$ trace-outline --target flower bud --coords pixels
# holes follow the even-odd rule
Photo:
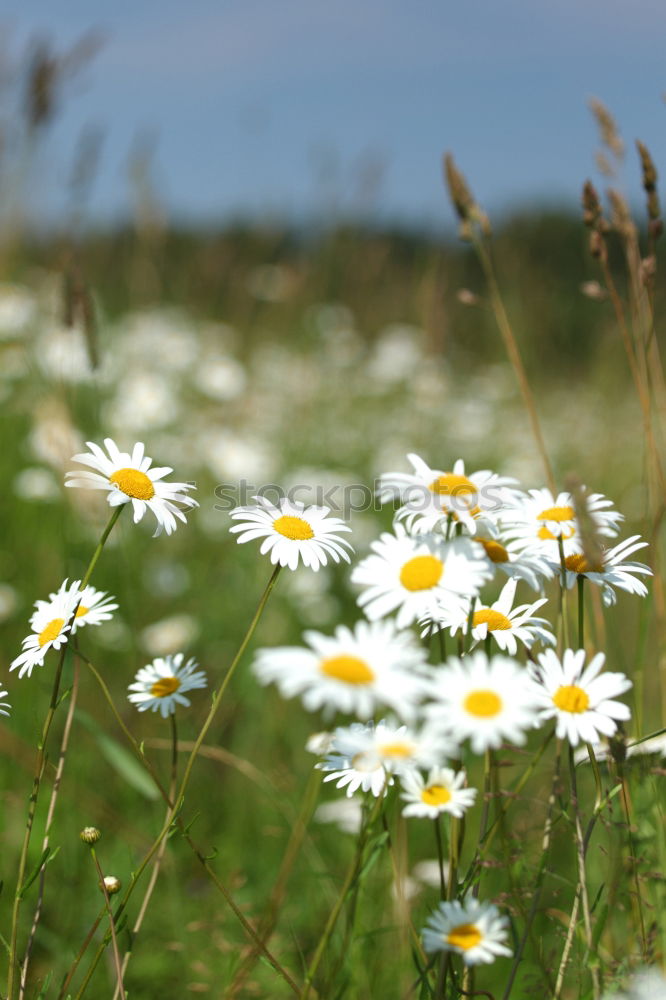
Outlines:
[[[118,893],[121,887],[121,882],[116,876],[105,876],[103,880],[103,885],[108,895],[112,895]],[[102,889],[102,885],[100,882],[100,889]]]
[[[96,828],[92,826],[87,826],[80,833],[80,837],[81,841],[91,846],[98,842],[101,837],[101,832]]]

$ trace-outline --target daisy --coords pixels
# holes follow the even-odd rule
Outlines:
[[[114,603],[115,599],[89,585],[82,592],[80,588],[80,581],[74,581],[68,588],[66,580],[58,592],[50,594],[50,601],[54,601],[60,594],[69,590],[79,601],[71,628],[72,635],[81,627],[88,625],[98,625],[112,618],[112,612],[118,609],[118,604]],[[48,602],[36,601],[37,612],[33,615],[33,619]]]
[[[65,485],[69,487],[81,487],[108,491],[107,501],[113,507],[132,502],[134,523],[141,521],[148,508],[152,511],[158,521],[154,537],[165,531],[170,535],[177,527],[176,518],[185,523],[186,518],[181,506],[188,508],[199,506],[194,499],[186,495],[188,491],[195,488],[192,484],[163,482],[164,477],[173,471],[170,467],[151,467],[152,460],[144,454],[144,445],[140,442],[135,444],[131,453],[121,452],[113,440],[107,437],[104,442],[108,455],[94,442],[86,442],[90,452],[73,456],[73,461],[92,468],[93,472],[79,470],[68,472]]]
[[[633,535],[612,548],[602,551],[599,565],[590,565],[582,551],[574,552],[565,558],[567,588],[571,588],[579,575],[602,587],[602,598],[607,607],[616,603],[616,596],[613,587],[644,597],[648,592],[646,585],[637,576],[652,576],[652,570],[645,564],[631,561],[625,562],[626,558],[649,544],[640,540],[640,535]]]
[[[207,687],[207,681],[204,671],[196,672],[197,662],[192,658],[183,663],[184,655],[180,653],[161,658],[157,658],[137,672],[135,682],[129,686],[128,700],[137,705],[139,711],[159,710],[164,718],[175,713],[176,704],[190,705],[189,699],[184,696],[185,691]]]
[[[11,705],[7,702],[0,701],[0,714],[7,716],[9,715],[9,712],[5,710],[11,708]],[[8,695],[8,691],[4,690],[0,687],[0,700]]]
[[[457,751],[457,746],[438,732],[423,730],[418,733],[391,720],[382,720],[376,725],[371,721],[365,725],[357,724],[336,729],[328,754],[353,761],[356,766],[361,759],[368,764],[375,760],[388,773],[404,773],[419,767],[434,766]]]
[[[531,668],[530,673],[534,681],[534,694],[542,720],[557,718],[556,737],[566,738],[573,747],[580,742],[599,743],[601,735],[612,736],[617,730],[616,720],[626,721],[632,716],[627,706],[612,699],[630,689],[632,682],[622,673],[607,673],[599,676],[605,661],[604,653],[597,653],[584,670],[586,651],[566,649],[561,661],[553,650],[548,650],[539,655],[538,664]]]
[[[409,771],[402,775],[400,780],[404,791],[400,797],[408,803],[401,813],[407,817],[414,816],[435,819],[443,812],[459,818],[473,805],[477,795],[477,790],[465,788],[466,774],[461,770],[457,772],[448,768],[436,767],[431,769],[426,779],[417,771]]]
[[[364,792],[370,792],[376,797],[384,795],[388,787],[393,784],[389,762],[372,748],[373,724],[366,725],[355,723],[348,727],[340,727],[335,732],[331,748],[325,760],[315,765],[316,769],[328,772],[324,778],[324,782],[336,781],[336,788],[346,788],[346,794],[349,798],[359,789]]]
[[[548,601],[544,598],[532,603],[522,605],[512,608],[517,582],[515,579],[508,581],[503,588],[497,601],[489,607],[478,607],[472,613],[472,636],[478,643],[491,635],[501,650],[512,656],[516,655],[519,640],[526,648],[530,648],[537,640],[548,645],[555,645],[555,637],[547,627],[549,623],[546,618],[534,617],[534,612]],[[433,624],[442,629],[449,628],[451,636],[460,631],[467,635],[469,615],[464,611],[452,614],[444,614],[437,622],[426,622],[430,634]]]
[[[403,505],[396,514],[397,519],[406,519],[409,530],[415,533],[431,532],[445,525],[451,520],[463,523],[471,534],[476,533],[475,520],[483,514],[496,513],[507,503],[515,499],[520,493],[512,487],[517,483],[514,479],[500,476],[486,469],[466,475],[464,462],[461,458],[455,462],[451,471],[430,468],[417,454],[409,454],[407,458],[414,471],[410,474],[392,472],[382,475],[379,480],[378,497],[383,502],[397,498],[403,501]]]
[[[518,552],[509,550],[501,529],[501,521],[497,526],[488,520],[477,521],[477,532],[472,537],[472,541],[482,547],[493,573],[498,571],[511,579],[521,579],[528,583],[535,591],[543,591],[543,581],[552,578],[556,572],[552,562],[538,552],[526,550]]]
[[[466,966],[493,962],[497,956],[509,956],[513,953],[505,944],[508,931],[508,919],[500,914],[496,906],[472,898],[464,901],[441,902],[423,930],[423,942],[426,952],[451,951],[461,955]]]
[[[503,513],[503,522],[506,534],[513,540],[509,547],[516,551],[530,550],[540,553],[558,566],[560,562],[559,543],[561,539],[565,557],[581,548],[580,534],[572,494],[563,491],[555,497],[549,489],[532,489],[512,510]],[[588,513],[599,535],[613,537],[617,535],[619,523],[624,516],[612,509],[612,502],[601,494],[585,492],[585,500]]]
[[[79,600],[78,580],[73,587],[68,587],[66,581],[50,601],[37,601],[37,611],[31,616],[30,623],[33,632],[23,640],[21,654],[10,664],[10,671],[19,668],[19,679],[26,673],[30,676],[35,665],[43,665],[46,654],[52,648],[57,650],[67,642],[71,626],[71,620]]]
[[[420,675],[426,663],[426,653],[410,633],[399,632],[391,621],[370,623],[360,620],[352,630],[338,625],[333,636],[327,636],[315,631],[304,632],[304,639],[309,648],[287,647],[259,650],[253,665],[253,671],[261,684],[276,683],[284,698],[300,695],[307,711],[314,711],[324,708],[329,716],[338,710],[368,720],[374,713],[377,705],[389,705],[400,717],[409,718],[414,714],[414,705],[421,697],[424,681]]]
[[[434,617],[442,607],[461,607],[478,594],[481,587],[492,575],[481,549],[465,538],[457,538],[448,543],[434,537],[414,539],[407,535],[402,525],[395,524],[395,534],[384,533],[371,546],[373,553],[360,562],[351,575],[351,581],[366,588],[357,599],[369,619],[374,620],[397,611],[397,623],[399,627],[405,627],[426,616]]]
[[[479,754],[490,748],[498,748],[504,740],[520,745],[525,742],[525,731],[537,725],[538,711],[530,681],[524,669],[517,662],[502,656],[495,656],[489,660],[483,652],[476,652],[466,656],[464,660],[451,658],[445,667],[439,667],[432,671],[432,680],[428,686],[432,701],[425,706],[425,713],[434,726],[454,735],[459,743],[469,737],[473,752]]]
[[[237,542],[242,543],[263,538],[260,554],[271,553],[271,562],[295,570],[300,560],[315,571],[326,564],[330,556],[337,564],[342,559],[350,561],[348,551],[353,548],[346,539],[339,538],[337,533],[351,531],[350,527],[339,518],[331,516],[330,508],[322,506],[309,506],[283,498],[276,506],[261,496],[253,497],[257,502],[257,506],[239,507],[230,512],[232,519],[243,522],[230,528],[231,533],[240,533]]]

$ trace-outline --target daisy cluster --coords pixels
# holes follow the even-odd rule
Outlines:
[[[644,596],[649,568],[628,558],[646,545],[637,535],[616,543],[622,516],[605,496],[582,489],[579,496],[542,489],[522,490],[516,481],[487,470],[468,472],[460,459],[448,470],[431,467],[414,454],[408,456],[412,472],[390,472],[379,479],[379,499],[396,506],[392,530],[382,533],[350,573],[364,617],[351,627],[340,625],[330,635],[307,630],[301,646],[261,649],[252,668],[260,684],[275,683],[285,698],[299,697],[307,711],[322,711],[325,719],[353,716],[310,741],[309,748],[322,757],[316,767],[349,798],[358,792],[384,798],[397,785],[404,817],[460,818],[478,799],[477,789],[469,787],[462,760],[506,745],[524,745],[531,730],[554,724],[557,737],[572,744],[597,744],[631,716],[628,706],[618,699],[632,684],[623,674],[604,671],[604,654],[558,646],[550,619],[537,614],[550,605],[546,591],[572,587],[580,579],[600,587],[605,604],[614,604],[616,588]],[[326,509],[281,502],[279,509],[259,500],[257,506],[237,508],[231,515],[240,542],[257,541],[273,563],[295,569],[301,562],[315,571],[329,559],[351,561],[347,526]],[[462,900],[442,904],[423,934],[426,951],[448,950],[460,953],[467,964],[490,961],[506,953],[506,922],[492,905]],[[533,590],[532,600],[516,603],[519,586]],[[440,662],[431,664],[432,646]]]
[[[106,450],[88,441],[89,453],[74,455],[73,460],[87,468],[67,473],[65,485],[104,491],[110,508],[131,506],[135,524],[150,510],[158,522],[155,535],[174,532],[178,521],[186,522],[184,510],[197,506],[197,502],[186,494],[193,488],[190,484],[168,482],[164,479],[173,469],[166,467],[154,467],[142,443],[136,443],[130,452],[122,452],[111,438],[104,441]],[[50,594],[47,600],[37,600],[30,621],[31,633],[23,640],[21,653],[11,662],[10,671],[18,670],[18,677],[31,676],[34,667],[43,666],[50,649],[59,650],[82,628],[88,625],[99,625],[111,619],[118,606],[113,597],[79,580],[65,580],[57,591]],[[196,670],[197,665],[193,658],[184,662],[183,653],[155,660],[141,669],[130,687],[129,700],[141,710],[159,711],[164,718],[174,713],[177,704],[190,705],[184,692],[206,686],[205,674]],[[7,714],[8,703],[0,702],[0,714]],[[0,699],[8,694],[0,689]]]

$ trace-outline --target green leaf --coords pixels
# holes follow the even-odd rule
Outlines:
[[[27,890],[39,875],[49,856],[51,851],[50,847],[47,847],[43,852],[37,865],[27,877],[20,888],[18,894],[19,898],[23,898]]]
[[[132,787],[146,798],[153,801],[159,798],[160,794],[148,772],[143,768],[132,753],[99,728],[99,724],[86,713],[79,710],[76,715],[78,719],[90,733],[96,741],[102,755],[109,765]]]

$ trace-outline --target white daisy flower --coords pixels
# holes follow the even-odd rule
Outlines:
[[[434,617],[442,607],[461,607],[478,594],[481,587],[492,575],[480,546],[474,546],[467,538],[457,538],[450,542],[432,537],[417,539],[409,537],[401,524],[395,524],[395,534],[383,533],[371,546],[373,553],[360,562],[353,571],[351,577],[352,582],[365,587],[357,601],[371,621],[397,611],[397,623],[399,627],[405,627],[426,616]]]
[[[3,715],[8,716],[10,711],[6,711],[11,708],[11,705],[7,702],[0,701],[0,714]],[[8,693],[9,692],[1,688],[0,687],[0,699],[7,697]]]
[[[550,624],[546,618],[534,617],[534,612],[548,602],[545,598],[529,604],[512,607],[518,581],[514,579],[508,581],[503,588],[497,601],[489,607],[477,607],[472,614],[472,636],[476,642],[483,641],[490,634],[501,650],[512,656],[516,655],[519,641],[527,648],[531,648],[535,642],[540,641],[546,645],[555,645],[555,635],[546,627]],[[463,612],[445,613],[436,621],[425,621],[429,635],[434,625],[441,629],[449,629],[452,636],[460,631],[467,635],[469,615]]]
[[[33,632],[22,641],[23,650],[20,655],[11,662],[10,671],[19,668],[19,679],[26,673],[30,676],[34,666],[43,665],[46,654],[52,648],[57,650],[67,642],[71,626],[71,621],[75,608],[79,601],[79,581],[72,587],[68,587],[66,581],[50,601],[37,601],[37,611],[31,616],[30,623]]]
[[[144,455],[144,445],[140,442],[135,444],[131,453],[121,452],[113,440],[107,437],[104,442],[108,455],[94,442],[86,442],[90,452],[73,456],[73,460],[96,471],[72,471],[67,473],[65,486],[80,487],[108,491],[107,501],[113,507],[132,502],[134,523],[141,520],[149,508],[155,516],[158,524],[154,537],[164,530],[170,535],[177,527],[176,519],[186,523],[185,514],[181,507],[191,508],[199,505],[194,499],[186,495],[188,491],[195,488],[192,484],[163,482],[164,477],[173,471],[170,467],[151,468],[151,459]]]
[[[394,781],[386,761],[372,749],[367,749],[365,736],[372,728],[359,723],[355,723],[348,727],[341,727],[335,731],[332,747],[325,760],[315,765],[316,769],[328,772],[322,781],[326,782],[335,781],[337,789],[346,788],[346,796],[350,797],[359,789],[363,792],[370,792],[376,797],[383,795]]]
[[[186,691],[207,687],[207,680],[204,672],[196,670],[198,663],[192,658],[183,663],[184,654],[179,653],[161,658],[157,658],[137,672],[135,682],[129,686],[128,700],[137,705],[139,711],[158,710],[165,719],[176,711],[176,704],[189,706],[191,701],[183,695]]]
[[[582,552],[575,552],[565,557],[567,587],[571,588],[575,583],[578,576],[583,576],[592,582],[602,587],[602,597],[607,607],[616,603],[615,587],[643,597],[648,593],[647,586],[636,576],[652,576],[652,570],[645,564],[631,561],[625,562],[628,556],[647,546],[648,542],[640,541],[640,535],[633,535],[612,548],[603,551],[599,565],[591,566]]]
[[[596,654],[585,669],[586,650],[566,649],[561,661],[553,650],[547,650],[538,656],[538,664],[529,669],[534,682],[534,694],[542,720],[557,719],[556,737],[567,739],[573,747],[580,741],[594,744],[600,742],[600,735],[611,736],[618,730],[616,720],[626,721],[632,716],[627,705],[611,699],[629,690],[633,683],[622,673],[607,673],[599,676],[605,661],[604,653]]]
[[[76,633],[77,629],[86,625],[98,625],[111,619],[114,611],[119,608],[114,598],[89,585],[80,592],[80,581],[74,581],[68,588],[68,582],[64,581],[59,591],[50,595],[49,602],[37,601],[36,606],[37,610],[31,619],[31,623],[44,606],[53,601],[62,593],[68,590],[79,602],[71,627],[72,635]]]
[[[261,684],[276,683],[283,697],[290,698],[300,694],[304,707],[309,711],[325,710],[329,716],[339,711],[367,720],[373,716],[378,705],[388,705],[401,717],[409,719],[413,716],[415,703],[420,700],[424,682],[419,674],[426,664],[426,653],[410,633],[398,631],[391,621],[370,623],[360,620],[352,630],[339,625],[332,637],[313,631],[304,632],[304,639],[309,648],[287,647],[259,650],[253,665],[253,671]]]
[[[348,551],[353,548],[347,540],[338,537],[338,533],[352,530],[339,518],[332,516],[329,508],[322,506],[308,506],[282,498],[276,506],[262,496],[253,497],[257,502],[257,506],[239,507],[230,512],[232,519],[244,522],[230,528],[231,533],[240,533],[237,542],[242,543],[263,538],[260,554],[270,553],[271,562],[295,570],[300,562],[316,571],[326,565],[329,557],[338,563],[343,559],[350,562]]]
[[[441,902],[423,930],[423,942],[426,952],[451,951],[460,955],[466,965],[491,963],[499,956],[510,956],[512,952],[505,943],[508,935],[508,919],[500,914],[496,906],[471,898],[462,902]]]
[[[439,733],[426,729],[417,732],[392,720],[382,720],[375,725],[372,721],[364,725],[358,723],[336,729],[327,755],[352,761],[355,767],[362,758],[368,764],[375,759],[387,773],[403,773],[419,767],[431,767],[457,752],[457,745]]]
[[[525,731],[538,724],[538,711],[531,683],[524,668],[515,661],[502,656],[494,656],[490,660],[480,651],[468,655],[462,660],[451,657],[446,666],[434,669],[428,689],[432,700],[425,707],[425,713],[434,726],[452,734],[459,743],[469,737],[473,752],[479,754],[490,748],[498,748],[504,740],[521,746],[525,741]]]
[[[581,549],[579,529],[572,494],[563,491],[555,497],[547,488],[531,490],[514,508],[503,513],[502,518],[506,536],[512,540],[508,546],[510,550],[520,552],[526,549],[540,553],[559,567],[560,561],[559,542],[561,538],[565,557]],[[610,538],[617,535],[619,522],[623,519],[623,515],[612,509],[612,501],[600,494],[586,492],[587,511],[595,526],[597,533]]]
[[[501,531],[501,526],[485,520],[477,522],[477,533],[471,537],[473,541],[482,547],[494,574],[497,570],[511,579],[521,579],[528,583],[535,591],[543,591],[543,581],[551,579],[556,573],[553,563],[537,551],[510,551]]]
[[[383,502],[397,498],[403,501],[403,505],[396,514],[396,518],[405,520],[410,531],[416,533],[431,532],[445,525],[450,518],[464,525],[472,535],[476,530],[475,520],[482,515],[497,514],[505,504],[515,499],[520,493],[514,488],[516,480],[500,476],[488,470],[482,470],[466,475],[463,459],[456,460],[451,471],[430,468],[416,453],[406,456],[414,471],[410,474],[393,472],[382,475],[379,480],[378,497]]]
[[[474,804],[478,791],[473,788],[465,788],[466,776],[463,770],[456,772],[450,768],[433,767],[425,779],[420,772],[411,770],[401,775],[400,782],[404,790],[401,796],[408,804],[403,810],[402,814],[407,817],[413,816],[435,819],[443,812],[459,818]]]

